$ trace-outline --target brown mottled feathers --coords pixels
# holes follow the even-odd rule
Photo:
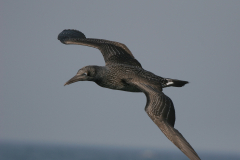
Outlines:
[[[139,80],[135,81],[130,79],[127,83],[135,85],[137,87],[144,92],[147,98],[147,103],[145,109],[148,115],[152,120],[159,128],[165,135],[168,139],[174,143],[188,158],[192,160],[200,160],[200,158],[192,147],[182,135],[179,131],[174,128],[175,118],[175,112],[173,103],[171,99],[163,93],[159,87],[155,85],[145,81]]]
[[[106,65],[117,64],[125,64],[134,66],[138,67],[142,67],[140,63],[136,60],[129,49],[124,44],[117,42],[100,39],[86,38],[84,34],[82,32],[75,30],[63,30],[58,36],[58,40],[65,44],[74,44],[83,45],[96,48],[100,50],[104,58]]]
[[[76,75],[65,84],[67,85],[79,81],[93,81],[102,87],[118,90],[133,92],[142,92],[146,95],[147,99],[147,103],[145,107],[145,111],[152,120],[159,128],[171,142],[173,142],[190,160],[200,160],[200,158],[192,147],[182,135],[179,131],[174,128],[175,120],[175,111],[173,103],[171,99],[162,92],[162,88],[171,86],[176,87],[181,87],[188,83],[187,81],[177,80],[178,79],[163,78],[143,69],[141,65],[134,57],[131,52],[124,44],[107,40],[99,39],[86,38],[82,32],[75,30],[64,30],[59,34],[58,38],[62,43],[67,44],[75,44],[88,46],[96,48],[100,50],[105,60],[106,66],[87,66],[80,69]]]

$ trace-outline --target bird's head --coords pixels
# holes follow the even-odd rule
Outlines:
[[[96,78],[97,69],[96,67],[98,66],[88,66],[81,68],[77,73],[77,74],[64,84],[64,86],[79,81],[94,81]]]

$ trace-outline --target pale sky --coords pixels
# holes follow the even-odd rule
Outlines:
[[[0,95],[0,141],[52,143],[94,145],[105,145],[129,147],[154,147],[160,149],[178,150],[164,135],[151,120],[144,110],[146,99],[144,94],[118,91],[102,88],[91,82],[79,82],[63,87],[64,83],[76,74],[79,69],[87,65],[105,65],[102,55],[98,50],[86,46],[64,45],[57,40],[58,34],[64,29],[76,29],[82,31],[87,37],[105,39],[125,43],[145,69],[163,77],[190,81],[190,83],[181,88],[167,88],[162,91],[172,99],[175,106],[176,114],[175,128],[179,130],[197,152],[201,151],[240,152],[240,99],[239,95],[240,89],[240,1],[191,1],[187,0],[181,1],[91,1],[87,0],[75,1],[49,1],[45,0],[39,1],[24,0],[20,1],[14,1],[1,0],[0,5]]]

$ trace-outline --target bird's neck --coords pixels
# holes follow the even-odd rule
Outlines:
[[[104,76],[108,70],[105,66],[95,66],[96,75],[95,76],[93,81],[97,83],[97,82],[102,81],[102,80]]]

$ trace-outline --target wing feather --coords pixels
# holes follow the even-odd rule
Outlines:
[[[69,30],[63,30],[58,36],[58,40],[65,44],[72,44],[83,45],[99,49],[101,52],[104,58],[106,65],[117,64],[125,64],[138,67],[142,67],[140,63],[136,60],[131,52],[127,47],[127,46],[121,43],[102,39],[86,38],[86,36],[81,32],[76,30],[72,30],[68,29]]]
[[[154,84],[149,84],[149,82],[143,82],[139,79],[137,83],[131,80],[126,82],[135,86],[145,93],[145,94],[147,98],[147,103],[145,109],[145,110],[149,116],[152,120],[159,128],[172,143],[174,143],[188,158],[192,160],[200,160],[199,156],[198,155],[192,147],[177,129],[174,128],[175,118],[175,112],[173,103],[171,99],[163,93],[161,88]]]

